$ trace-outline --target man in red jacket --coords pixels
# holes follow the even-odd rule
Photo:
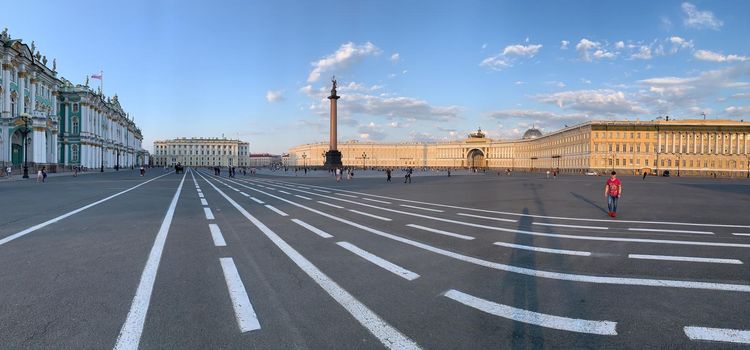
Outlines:
[[[616,216],[617,206],[617,202],[622,193],[622,185],[620,180],[616,178],[616,172],[612,170],[611,176],[607,181],[605,187],[605,196],[608,202],[609,216],[614,218]]]

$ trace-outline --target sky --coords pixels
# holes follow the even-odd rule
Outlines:
[[[295,145],[328,140],[328,100],[333,74],[339,84],[339,142],[351,140],[382,142],[432,142],[461,139],[481,126],[490,138],[517,139],[532,125],[546,132],[591,120],[652,120],[658,117],[750,120],[750,1],[410,1],[187,1],[133,0],[124,2],[74,1],[17,1],[3,5],[0,26],[8,27],[10,36],[32,42],[50,59],[57,58],[58,76],[82,84],[87,76],[103,70],[105,95],[116,95],[144,134],[143,147],[153,151],[153,141],[181,137],[235,137],[250,142],[251,153],[282,153]]]

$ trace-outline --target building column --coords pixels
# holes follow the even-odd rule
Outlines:
[[[34,127],[32,140],[33,146],[33,161],[37,163],[46,163],[46,134],[45,129],[41,128]]]
[[[30,95],[30,100],[29,113],[33,115],[35,110],[36,94],[37,83],[35,78],[31,77],[29,81],[30,83],[29,91]]]
[[[24,111],[24,104],[25,94],[24,90],[25,86],[25,74],[22,74],[20,67],[19,68],[18,81],[17,85],[18,89],[18,96],[16,106],[18,110],[18,114],[23,113]]]
[[[11,65],[4,63],[2,66],[3,95],[3,102],[1,108],[2,114],[0,114],[0,117],[10,117],[12,114],[10,110],[11,103],[10,98],[10,71]]]

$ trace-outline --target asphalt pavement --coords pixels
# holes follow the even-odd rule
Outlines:
[[[563,176],[548,180],[544,174],[478,174],[414,176],[410,185],[397,176],[389,184],[376,173],[339,182],[327,175],[215,177],[210,170],[190,169],[183,174],[151,168],[143,178],[135,171],[108,172],[76,177],[55,177],[42,184],[31,181],[1,182],[0,245],[0,348],[125,349],[382,349],[516,349],[539,348],[721,349],[750,347],[750,255],[750,180],[741,179],[659,178],[622,177],[623,191],[616,220],[607,216],[603,177]]]

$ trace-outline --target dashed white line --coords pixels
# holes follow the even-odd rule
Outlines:
[[[726,342],[746,344],[750,344],[750,330],[743,330],[719,328],[710,328],[704,327],[686,326],[684,329],[684,333],[692,340],[702,340]]]
[[[273,206],[267,204],[264,206],[282,216],[288,216],[288,214],[278,209]]]
[[[372,263],[409,281],[413,280],[419,277],[419,275],[415,273],[379,257],[364,250],[350,243],[341,241],[343,242],[337,242],[336,244],[351,252]]]
[[[715,234],[713,232],[705,231],[680,230],[665,229],[645,228],[628,228],[629,231],[653,232],[676,233],[683,233],[698,234],[711,235]]]
[[[431,228],[413,224],[407,224],[406,226],[422,230],[439,234],[457,238],[467,240],[471,240],[475,239],[475,237],[464,235],[446,231]]]
[[[244,192],[240,192],[240,194],[246,197],[250,197],[248,196],[250,195]]]
[[[202,205],[205,206],[209,205],[208,204],[206,200],[207,199],[201,198],[200,200]]]
[[[481,218],[482,219],[499,221],[508,222],[517,222],[517,220],[501,218],[483,216],[471,214],[463,213],[457,213],[457,215],[462,216],[477,218]]]
[[[342,209],[345,207],[341,206],[340,206],[326,202],[322,201],[317,201],[318,203],[332,207],[340,209]]]
[[[341,193],[336,193],[336,195],[345,196],[345,197],[358,198],[357,196]]]
[[[580,251],[568,250],[556,249],[531,246],[522,245],[503,242],[495,242],[494,245],[496,245],[511,248],[540,252],[548,253],[569,255],[582,256],[590,256],[591,252]]]
[[[209,224],[209,227],[215,246],[219,247],[220,246],[226,246],[226,243],[219,227],[217,224]]]
[[[202,193],[198,193],[199,198],[204,198],[204,194]]]
[[[489,314],[524,323],[555,329],[583,333],[602,335],[617,335],[616,327],[617,323],[612,321],[596,321],[570,318],[552,315],[521,309],[493,302],[467,294],[453,289],[446,292],[444,295],[451,299]]]
[[[324,193],[331,193],[330,191],[319,189],[313,188],[312,190]]]
[[[391,202],[385,201],[374,199],[363,197],[362,198],[363,200],[367,200],[368,201],[381,203],[386,204],[392,204]]]
[[[203,209],[207,220],[214,220],[215,218],[210,208],[208,207],[204,207]]]
[[[295,197],[301,198],[307,200],[312,200],[312,198],[299,195],[295,195]]]
[[[259,204],[264,204],[264,202],[254,197],[250,197],[250,199]]]
[[[257,330],[261,328],[258,318],[250,301],[249,297],[232,258],[220,258],[220,261],[236,318],[239,328],[242,333],[254,330]]]
[[[323,238],[332,238],[333,236],[324,231],[321,230],[313,226],[308,224],[301,220],[297,219],[292,219],[292,221],[303,227],[316,234]]]
[[[602,230],[606,230],[610,229],[608,227],[596,226],[574,225],[560,224],[546,223],[536,222],[531,223],[534,225],[550,226],[554,227],[575,228],[585,229]]]
[[[732,233],[732,235],[739,236],[750,236],[750,233]]]
[[[287,195],[292,194],[286,191],[280,190],[279,190],[280,193],[289,194]]]
[[[186,175],[185,173],[172,200],[155,239],[154,244],[150,252],[140,279],[138,286],[125,322],[122,327],[118,336],[114,349],[118,350],[123,349],[138,349],[139,344],[149,306],[154,284],[163,250],[176,207],[184,182]]]
[[[422,210],[434,212],[443,212],[445,211],[441,210],[429,208],[422,207],[409,205],[402,204],[399,206],[410,208]]]
[[[349,209],[349,211],[362,215],[374,218],[385,221],[392,221],[392,219],[364,212],[358,211],[353,209]]]
[[[714,258],[691,257],[681,256],[648,255],[644,254],[629,254],[627,258],[635,259],[658,260],[670,261],[693,262],[715,263],[732,264],[743,264],[741,260],[736,259]]]

